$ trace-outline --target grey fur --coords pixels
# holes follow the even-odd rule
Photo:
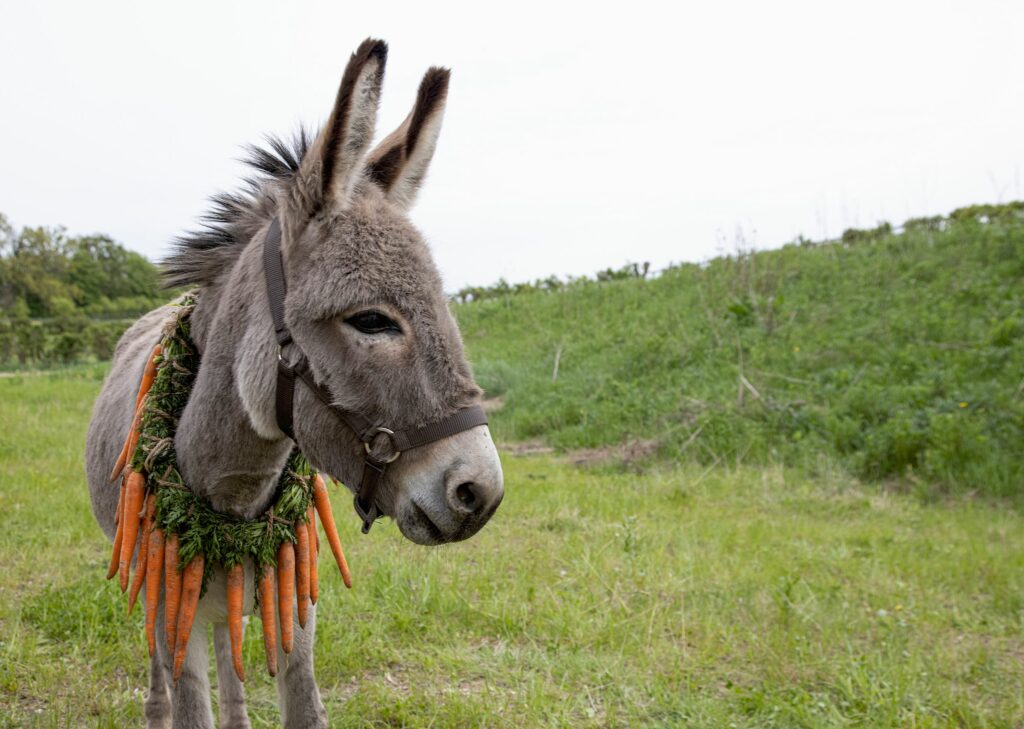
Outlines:
[[[256,164],[264,173],[243,194],[220,197],[212,228],[182,240],[168,264],[170,282],[199,286],[192,331],[202,362],[192,395],[180,421],[175,442],[179,466],[187,483],[219,510],[249,519],[265,511],[292,443],[277,426],[273,408],[277,352],[264,284],[261,254],[262,234],[274,216],[281,218],[287,283],[286,320],[319,381],[328,385],[342,407],[358,410],[393,429],[405,429],[442,417],[480,398],[427,245],[405,216],[405,205],[415,191],[410,189],[397,205],[367,176],[365,168],[387,49],[378,41],[366,41],[348,64],[329,123],[309,146],[302,137],[294,153],[276,142],[273,153],[255,151]],[[389,468],[377,504],[412,541],[428,544],[465,539],[479,530],[495,511],[503,495],[501,468],[486,425],[405,454]],[[247,727],[242,687],[233,674],[225,642],[223,573],[219,570],[198,611],[182,678],[170,687],[170,660],[164,643],[161,607],[146,715],[149,727],[212,727],[206,632],[214,624],[223,727]],[[175,311],[166,306],[144,316],[124,334],[94,410],[87,438],[86,467],[95,518],[112,539],[118,490],[107,478],[129,425],[136,389],[146,358]],[[355,436],[301,384],[295,399],[295,437],[314,466],[353,487],[360,477],[362,448]],[[286,659],[279,655],[279,695],[285,727],[326,727],[326,717],[313,674],[314,609],[305,631],[296,628],[295,650]],[[398,322],[402,333],[363,334],[344,321],[353,314],[373,308]],[[252,613],[253,566],[246,565],[246,614]],[[410,174],[396,173],[418,184],[424,173],[422,156]],[[443,112],[443,97],[431,107],[438,124]],[[461,485],[468,485],[474,498],[467,504]]]

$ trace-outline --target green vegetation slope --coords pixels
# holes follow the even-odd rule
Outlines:
[[[948,217],[910,220],[899,233],[886,224],[869,231],[848,230],[841,240],[817,245],[804,241],[773,250],[718,258],[704,265],[680,265],[650,279],[638,267],[603,279],[463,291],[456,311],[477,375],[489,396],[503,400],[492,424],[500,440],[543,439],[561,448],[606,446],[636,439],[654,440],[663,459],[731,464],[780,462],[817,468],[838,462],[860,477],[873,480],[906,477],[925,492],[974,490],[994,495],[1024,494],[1024,203],[960,209]]]

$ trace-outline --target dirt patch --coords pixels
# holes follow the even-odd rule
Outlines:
[[[617,445],[595,448],[570,450],[560,454],[561,458],[575,465],[599,465],[609,463],[632,463],[648,460],[654,456],[660,445],[656,439],[634,439]],[[503,443],[499,446],[501,451],[517,456],[544,455],[556,453],[555,449],[538,440]]]
[[[481,403],[481,406],[486,414],[490,414],[498,411],[504,407],[504,396],[498,396],[496,397],[484,399]]]
[[[549,454],[555,453],[555,449],[546,445],[541,440],[528,440],[530,441],[510,442],[499,444],[499,450],[517,456],[523,456]]]
[[[590,449],[581,449],[569,451],[565,455],[566,459],[575,465],[594,465],[612,462],[631,463],[650,459],[657,452],[659,445],[658,441],[650,439],[635,439],[616,445]]]

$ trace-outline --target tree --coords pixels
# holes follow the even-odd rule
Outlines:
[[[143,256],[127,249],[106,235],[68,237],[63,228],[26,227],[16,232],[5,216],[0,215],[0,310],[9,315],[17,301],[23,302],[32,318],[66,316],[66,306],[60,300],[71,301],[72,305],[90,313],[128,315],[142,313],[163,298],[157,268]]]

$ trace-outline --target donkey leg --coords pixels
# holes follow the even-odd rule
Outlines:
[[[158,649],[150,659],[150,676],[149,691],[144,703],[144,712],[147,724],[147,729],[170,729],[172,714],[170,692],[169,688],[171,675],[166,668],[168,661],[166,655],[166,649],[164,635],[164,609],[162,599],[158,606],[156,632]],[[145,589],[143,589],[143,603],[145,600]],[[159,649],[163,647],[163,654]]]
[[[230,633],[226,623],[217,623],[214,627],[214,639],[219,698],[219,722],[221,729],[250,729],[251,725],[246,710],[243,685],[235,673],[232,659]],[[247,621],[243,618],[243,628]]]
[[[214,721],[210,699],[207,623],[199,613],[196,616],[189,640],[182,672],[177,682],[172,683],[172,729],[214,729]],[[164,638],[160,635],[157,642],[164,661],[164,668],[168,676],[172,676],[173,659],[166,648]]]
[[[285,729],[327,729],[327,717],[314,676],[313,663],[313,651],[316,617],[315,606],[310,605],[305,629],[301,629],[296,619],[294,623],[294,643],[292,652],[287,656],[282,652],[280,636],[278,640],[278,669],[277,684],[280,708]],[[284,620],[293,620],[292,615],[278,616],[278,626]]]

